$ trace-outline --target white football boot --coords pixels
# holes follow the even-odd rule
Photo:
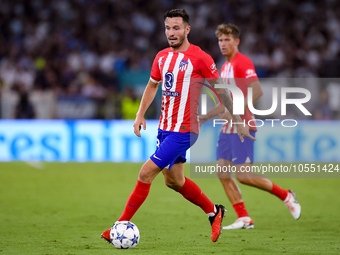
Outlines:
[[[287,190],[289,191],[287,196],[284,202],[286,206],[290,211],[292,215],[295,220],[299,219],[301,215],[301,206],[298,202],[295,194],[292,190]]]
[[[254,228],[254,224],[253,220],[249,217],[239,217],[235,222],[230,225],[224,227],[222,228],[226,230],[235,229],[252,229]]]

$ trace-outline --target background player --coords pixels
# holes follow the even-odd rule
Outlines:
[[[186,152],[196,140],[198,135],[198,124],[197,113],[199,93],[200,89],[194,88],[193,83],[206,78],[213,83],[217,81],[219,75],[214,62],[212,58],[197,46],[190,44],[187,37],[190,31],[189,16],[184,9],[175,9],[167,12],[164,17],[165,25],[165,33],[170,47],[159,52],[154,59],[150,79],[143,94],[141,102],[134,124],[134,131],[137,136],[141,136],[140,132],[141,126],[146,129],[145,113],[155,97],[160,82],[162,82],[162,113],[160,119],[156,150],[142,167],[139,173],[137,183],[127,202],[124,210],[118,221],[129,221],[148,196],[151,184],[154,178],[162,171],[167,186],[178,192],[185,198],[202,209],[208,215],[212,228],[211,240],[216,242],[220,234],[225,207],[221,205],[214,205],[194,182],[184,176],[184,162],[186,162]],[[218,90],[223,103],[231,110],[231,100],[225,90]],[[243,141],[243,135],[253,138],[249,134],[249,126],[239,126],[240,137]],[[102,237],[109,241],[109,230],[102,232]],[[241,121],[240,116],[232,116],[237,121]]]
[[[222,167],[224,166],[235,165],[237,169],[236,177],[239,182],[268,191],[282,200],[290,211],[294,219],[299,219],[301,212],[301,205],[297,202],[294,191],[289,190],[285,190],[275,184],[268,179],[251,173],[243,173],[239,171],[242,165],[250,167],[253,163],[254,140],[246,138],[242,144],[236,135],[238,126],[226,124],[222,127],[217,146],[217,157],[218,165]],[[252,88],[253,94],[252,98],[253,104],[263,95],[262,90],[253,64],[249,58],[239,52],[238,47],[240,40],[240,32],[237,26],[230,24],[222,24],[217,27],[216,34],[221,52],[227,59],[221,69],[221,77],[225,83],[235,85],[241,89],[245,98],[245,114],[241,117],[246,123],[254,117],[248,108],[247,102],[247,95],[248,87]],[[237,214],[238,219],[232,224],[222,229],[247,229],[254,228],[254,224],[247,211],[243,201],[239,187],[231,175],[231,173],[219,173],[219,177],[225,191]],[[200,123],[202,124],[209,119],[219,114],[222,114],[220,118],[230,120],[231,116],[229,112],[225,112],[225,107],[219,105],[204,115],[200,115]],[[256,127],[250,127],[250,134],[255,137]]]

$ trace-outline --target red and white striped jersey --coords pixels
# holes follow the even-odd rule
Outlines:
[[[204,82],[204,78],[214,81],[220,77],[215,64],[211,56],[206,53],[197,46],[191,44],[187,50],[182,52],[174,52],[170,47],[163,50],[158,53],[155,58],[152,67],[150,79],[154,82],[162,82],[162,98],[161,115],[159,125],[159,129],[167,131],[172,131],[184,133],[189,132],[193,132],[198,134],[199,130],[197,109],[199,104],[198,101],[201,90],[196,87],[203,87],[197,82]]]
[[[247,89],[249,84],[253,82],[258,80],[257,74],[256,74],[254,66],[251,60],[246,56],[238,52],[230,62],[226,61],[221,69],[221,77],[224,83],[229,84],[235,85],[242,90],[245,99],[247,96],[248,91]],[[221,133],[237,133],[236,126],[232,124],[232,126],[227,123],[222,126]],[[244,115],[239,116],[248,124],[248,120],[254,119],[254,115],[247,109]],[[257,127],[250,127],[250,130],[257,131]],[[254,125],[256,123],[251,122],[251,125]]]

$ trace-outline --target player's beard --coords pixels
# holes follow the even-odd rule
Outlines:
[[[175,49],[179,48],[183,43],[185,39],[185,31],[181,37],[179,37],[179,42],[175,44],[171,44],[171,41],[170,43],[169,38],[168,40],[169,46]]]

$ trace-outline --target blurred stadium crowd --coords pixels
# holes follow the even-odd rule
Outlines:
[[[166,10],[173,8],[185,8],[191,16],[192,29],[189,36],[190,41],[210,53],[220,67],[225,60],[220,53],[214,32],[219,23],[234,23],[241,28],[241,39],[240,50],[253,60],[259,77],[302,78],[339,77],[340,63],[340,1],[336,0],[227,0],[206,1],[202,0],[125,0],[58,0],[54,1],[42,0],[2,0],[0,7],[0,79],[1,105],[0,118],[39,118],[43,119],[56,118],[72,119],[81,118],[101,118],[106,119],[119,118],[132,119],[138,107],[140,94],[147,81],[124,82],[124,78],[135,75],[135,79],[139,79],[138,74],[144,73],[148,77],[154,56],[160,50],[168,46],[164,33],[163,15]],[[338,118],[338,112],[329,105],[327,97],[340,92],[339,85],[333,86],[332,92],[324,86],[318,84],[316,93],[326,100],[322,113],[317,114],[317,118],[324,119]],[[158,112],[150,110],[149,117],[157,117]]]

